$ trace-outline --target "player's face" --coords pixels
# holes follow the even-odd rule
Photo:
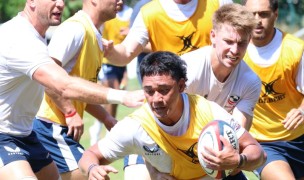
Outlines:
[[[183,111],[183,101],[180,94],[183,90],[185,82],[183,79],[178,82],[176,80],[172,79],[170,75],[157,75],[153,76],[143,76],[143,87],[145,96],[150,106],[153,113],[160,121],[166,125],[174,125],[179,119]]]
[[[110,20],[116,17],[116,14],[119,10],[123,4],[123,1],[121,0],[99,0],[99,2],[97,6],[97,8],[99,12],[99,17],[103,19],[100,20],[104,22]]]
[[[60,24],[61,22],[62,13],[64,8],[64,0],[36,0],[35,2],[36,2],[35,7],[37,11],[37,16],[42,24],[45,26],[55,26]]]
[[[219,29],[213,30],[211,32],[211,40],[214,48],[212,56],[213,56],[212,59],[216,61],[217,64],[219,64],[227,69],[231,69],[235,67],[243,58],[245,54],[248,45],[250,41],[250,34],[248,34],[242,31],[238,30],[237,30],[230,25],[226,24],[223,24]]]
[[[258,46],[262,46],[266,45],[272,40],[274,32],[274,25],[279,12],[275,11],[274,13],[270,7],[269,0],[248,0],[245,5],[247,9],[253,13],[255,17],[258,21],[258,26],[254,29],[253,33],[252,38],[253,43]]]

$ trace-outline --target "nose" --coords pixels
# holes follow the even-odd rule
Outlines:
[[[123,3],[123,0],[117,0],[117,4],[120,5],[124,4]]]
[[[153,102],[159,102],[163,101],[163,98],[162,94],[156,91],[153,96]]]
[[[233,55],[236,55],[238,52],[238,48],[239,50],[238,45],[239,44],[235,43],[231,46],[230,51]]]
[[[261,21],[261,17],[259,13],[257,12],[255,12],[253,13],[256,20],[258,20],[258,23],[262,22]]]
[[[65,5],[65,4],[64,0],[57,0],[56,2],[56,6],[61,9],[63,9]]]

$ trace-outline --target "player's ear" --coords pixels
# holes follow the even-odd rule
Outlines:
[[[215,47],[215,31],[213,28],[210,33],[210,38],[213,48]]]
[[[186,86],[185,81],[184,77],[183,79],[182,77],[179,81],[178,85],[179,87],[179,91],[182,92],[184,91]]]

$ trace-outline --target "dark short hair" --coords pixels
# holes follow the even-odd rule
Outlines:
[[[278,9],[278,0],[269,0],[270,8],[273,12],[277,11]],[[247,0],[242,0],[241,4],[244,5],[247,3]],[[256,3],[258,3],[257,1]]]
[[[140,75],[143,80],[144,75],[145,76],[164,75],[170,75],[174,80],[178,81],[183,78],[186,82],[187,80],[187,71],[186,64],[184,61],[183,62],[179,56],[171,52],[167,51],[156,51],[145,56],[141,63],[140,64]]]

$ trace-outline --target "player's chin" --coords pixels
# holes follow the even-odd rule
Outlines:
[[[61,22],[61,17],[59,18],[52,18],[49,24],[51,26],[56,26],[60,24]]]

